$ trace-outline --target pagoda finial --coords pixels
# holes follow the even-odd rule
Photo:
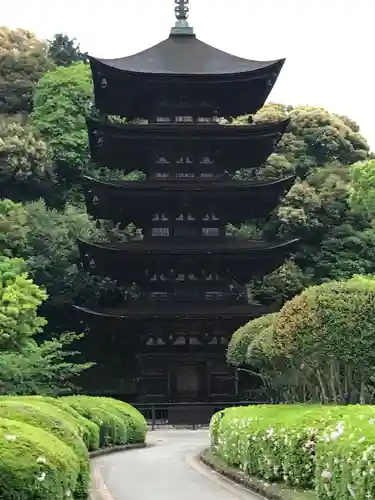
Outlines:
[[[193,28],[189,26],[187,19],[189,14],[189,0],[174,0],[175,4],[175,12],[176,20],[175,27],[172,28],[171,33],[173,35],[194,35]]]
[[[176,19],[179,21],[183,20],[187,20],[189,12],[189,0],[175,0],[175,11]]]

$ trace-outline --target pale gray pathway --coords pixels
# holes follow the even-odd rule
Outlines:
[[[194,459],[200,451],[208,446],[208,432],[201,430],[160,430],[149,433],[148,443],[152,446],[147,448],[123,452],[102,457],[95,460],[94,467],[100,474],[107,488],[107,494],[101,494],[102,500],[221,500],[255,499],[259,497],[246,492],[240,488],[222,480],[205,468],[200,466]]]

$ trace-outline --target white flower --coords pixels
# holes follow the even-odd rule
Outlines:
[[[18,438],[14,435],[5,434],[4,437],[7,441],[14,441]]]
[[[66,495],[67,498],[70,498],[71,496],[71,491],[69,490],[67,490]]]
[[[37,480],[40,482],[44,481],[46,476],[46,474],[47,473],[43,472],[37,476]]]
[[[375,419],[369,419],[369,423],[372,424],[374,424],[375,423]]]
[[[321,477],[328,480],[331,480],[332,476],[332,473],[330,471],[324,470],[323,472],[322,470]]]
[[[355,491],[354,487],[350,484],[349,485],[348,483],[347,488],[349,492],[352,497],[355,497]]]
[[[45,457],[43,456],[39,456],[41,457],[38,457],[36,461],[37,463],[41,463],[46,464],[47,461]]]

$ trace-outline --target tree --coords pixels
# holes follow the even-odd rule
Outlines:
[[[78,265],[78,249],[76,241],[78,237],[104,242],[116,242],[139,237],[136,229],[130,226],[123,231],[109,222],[99,222],[99,228],[82,208],[68,205],[61,211],[48,208],[42,200],[21,205],[10,200],[0,200],[0,253],[9,257],[22,257],[33,280],[46,288],[49,298],[42,306],[42,310],[49,320],[48,330],[55,332],[57,328],[63,330],[72,328],[70,309],[73,302],[96,304],[102,295],[123,293],[122,289],[112,280],[85,273]]]
[[[32,107],[32,99],[34,87],[43,74],[53,66],[48,54],[47,44],[39,39],[32,33],[26,30],[20,29],[13,30],[4,27],[0,27],[0,56],[1,60],[0,67],[0,113],[30,112]]]
[[[237,330],[233,335],[227,350],[227,361],[241,372],[251,376],[251,390],[247,392],[246,396],[257,401],[264,400],[275,402],[286,402],[303,401],[305,397],[304,390],[304,380],[297,366],[285,356],[275,353],[273,346],[274,329],[279,313],[274,313],[252,320]]]
[[[279,313],[269,315],[250,321],[234,333],[227,350],[227,359],[229,363],[254,376],[262,383],[257,392],[266,396],[268,400],[283,402],[332,402],[341,404],[373,402],[375,395],[375,379],[374,375],[375,363],[375,321],[373,313],[375,302],[375,278],[371,276],[356,276],[348,280],[333,281],[308,288],[291,300],[286,302]]]
[[[48,52],[49,56],[54,63],[58,66],[68,66],[75,62],[83,61],[87,61],[87,53],[81,53],[80,47],[75,38],[70,39],[67,34],[63,34],[59,33],[54,35],[53,40],[49,41]]]
[[[55,187],[56,181],[51,152],[45,142],[37,136],[30,126],[21,124],[21,121],[12,118],[0,117],[0,197],[8,197],[16,201],[27,201],[37,199],[41,197],[51,200],[53,188]]]
[[[84,370],[92,366],[92,363],[76,364],[69,359],[79,353],[65,350],[66,348],[83,336],[69,333],[65,333],[58,338],[38,344],[36,338],[48,321],[38,315],[38,309],[47,296],[46,292],[32,281],[25,272],[26,266],[22,259],[14,259],[2,256],[0,260],[0,392],[25,394],[32,393],[54,394],[63,388],[67,390],[72,387],[71,380]]]
[[[38,345],[35,341],[30,343],[21,352],[0,352],[0,393],[10,395],[22,394],[20,395],[37,394],[55,396],[68,393],[76,389],[74,381],[82,372],[92,367],[94,363],[78,363],[73,361],[79,352],[70,350],[71,345],[82,338],[82,334],[65,333],[51,340],[45,341]]]
[[[354,209],[364,213],[371,219],[375,219],[375,159],[373,159],[368,161],[355,163],[352,167],[351,172],[351,202]]]
[[[374,395],[373,378],[375,363],[375,318],[373,313],[375,305],[375,278],[361,276],[345,281],[334,281],[309,288],[285,304],[279,314],[274,329],[273,344],[275,353],[285,356],[309,371],[311,384],[320,387],[320,397],[323,402],[334,402],[338,403],[359,402],[363,403]]]
[[[89,67],[82,62],[78,62],[66,67],[60,67],[45,74],[39,81],[36,87],[33,112],[30,117],[32,124],[52,149],[54,159],[58,166],[58,172],[61,180],[70,186],[72,181],[76,181],[88,159],[88,140],[86,118],[92,103],[92,87]]]
[[[30,280],[25,272],[25,267],[22,259],[13,259],[0,256],[0,350],[14,351],[17,352],[23,349],[36,334],[41,332],[46,322],[43,318],[38,317],[37,310],[41,304],[47,297],[45,291],[41,289]]]

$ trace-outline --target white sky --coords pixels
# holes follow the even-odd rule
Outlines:
[[[287,61],[270,97],[271,101],[296,105],[300,104],[319,105],[333,112],[347,115],[359,123],[361,131],[375,151],[375,0],[190,0],[190,24],[194,26],[198,38],[223,50],[248,59],[270,60],[286,56]],[[51,38],[56,32],[63,32],[79,41],[82,49],[95,56],[104,57],[118,57],[135,53],[168,37],[170,27],[174,24],[174,0],[100,0],[96,3],[88,0],[18,0],[4,1],[0,15],[0,24],[13,28],[20,27],[31,30],[41,37]]]

